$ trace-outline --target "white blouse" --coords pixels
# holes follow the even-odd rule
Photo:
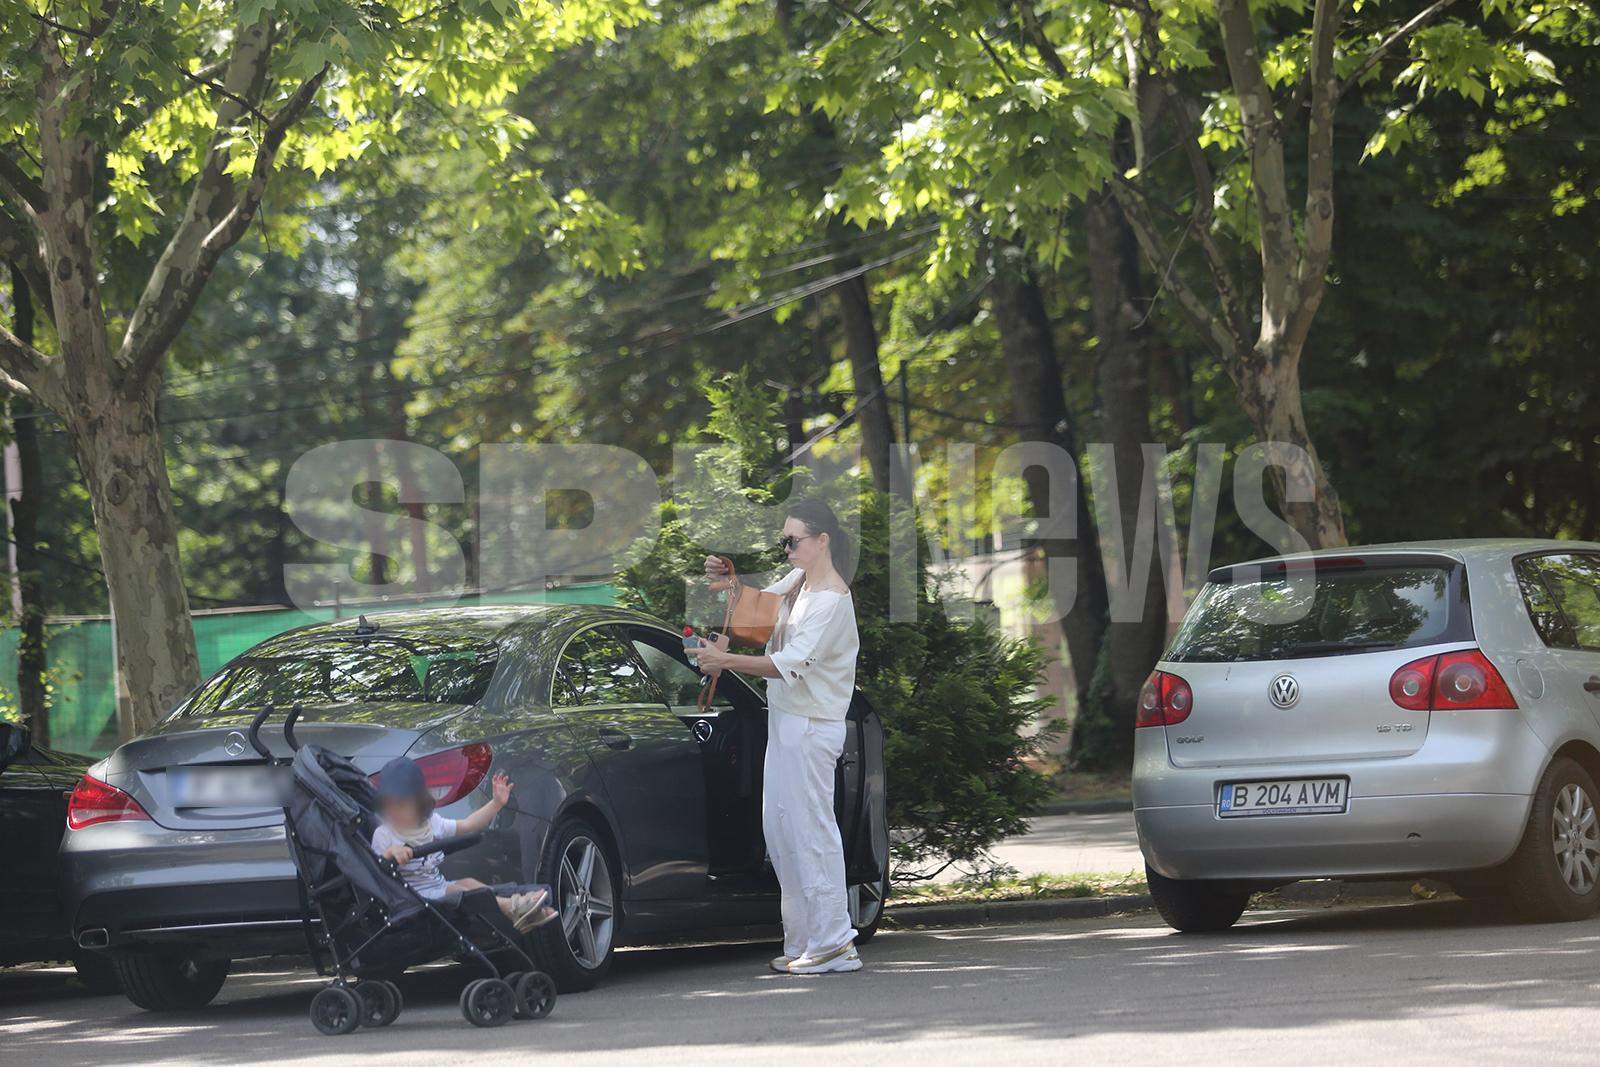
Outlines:
[[[763,591],[786,596],[766,651],[779,673],[767,682],[768,707],[813,719],[845,721],[854,689],[859,639],[851,594],[803,587],[804,571],[796,569]],[[799,588],[792,600],[787,595]]]

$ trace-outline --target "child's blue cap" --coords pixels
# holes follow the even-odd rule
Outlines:
[[[417,763],[411,759],[403,756],[392,760],[383,767],[380,773],[377,788],[377,794],[380,799],[408,799],[418,796],[427,789],[423,773]]]

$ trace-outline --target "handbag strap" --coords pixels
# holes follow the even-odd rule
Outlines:
[[[731,628],[731,623],[736,604],[743,587],[739,581],[734,563],[729,557],[717,556],[727,565],[726,605],[721,629],[722,635],[729,635]],[[710,714],[711,705],[715,695],[718,680],[721,672],[716,675],[707,675],[708,681],[701,688],[697,700],[697,711],[699,715],[706,716]]]

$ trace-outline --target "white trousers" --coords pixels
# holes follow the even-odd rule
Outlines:
[[[843,945],[854,938],[847,903],[843,846],[834,810],[835,769],[846,739],[846,722],[819,720],[770,709],[764,776],[763,829],[767,847],[780,884],[785,956],[820,955]]]

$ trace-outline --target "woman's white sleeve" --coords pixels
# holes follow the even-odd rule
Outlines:
[[[793,568],[787,574],[770,585],[763,588],[761,592],[773,593],[779,595],[787,595],[804,576],[804,571],[798,568]]]
[[[825,651],[824,644],[841,610],[846,610],[840,603],[846,598],[835,596],[822,598],[811,604],[792,632],[788,634],[783,648],[769,654],[772,662],[786,680],[797,679],[812,667],[818,654]]]

